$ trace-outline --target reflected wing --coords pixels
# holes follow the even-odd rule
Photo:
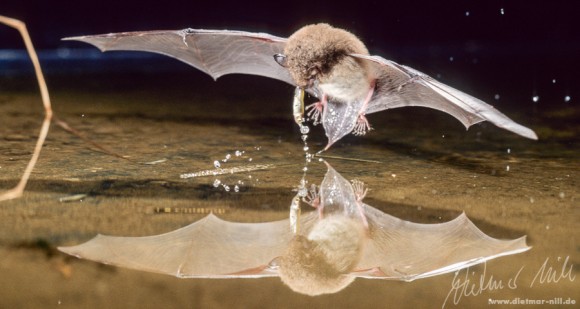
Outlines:
[[[130,32],[65,38],[64,40],[74,40],[86,42],[98,47],[101,51],[118,50],[146,51],[166,55],[180,60],[210,75],[215,79],[225,74],[238,73],[264,76],[284,81],[290,84],[295,84],[287,71],[274,60],[273,54],[282,53],[287,39],[278,37],[263,33],[254,33],[241,31],[184,29],[175,31],[158,31]]]
[[[70,247],[59,247],[60,251],[82,258],[113,265],[134,269],[173,275],[179,277],[194,277],[217,278],[278,276],[276,270],[268,267],[269,263],[284,252],[293,236],[291,232],[288,220],[263,223],[235,223],[222,220],[211,214],[202,219],[178,230],[164,234],[146,237],[116,237],[99,235],[84,244]],[[303,216],[305,220],[309,220],[309,216]]]
[[[375,69],[377,78],[376,85],[376,90],[366,110],[367,114],[393,108],[408,106],[421,106],[436,109],[447,113],[458,119],[467,128],[476,123],[487,120],[499,127],[531,139],[537,139],[536,135],[532,130],[513,121],[490,105],[478,99],[437,81],[423,73],[377,56],[351,55],[371,62]]]
[[[359,271],[352,274],[360,277],[390,279],[409,281],[455,271],[473,265],[501,256],[519,253],[531,249],[526,245],[525,236],[514,240],[500,240],[488,236],[480,230],[463,214],[451,221],[438,224],[421,224],[404,221],[386,214],[365,204],[365,212],[369,221],[371,241],[368,242],[365,252],[358,266]]]

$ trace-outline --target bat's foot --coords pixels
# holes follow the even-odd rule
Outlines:
[[[303,201],[314,208],[319,208],[320,204],[320,198],[318,190],[318,188],[313,184],[308,191],[308,193],[303,199]]]
[[[323,103],[321,102],[316,102],[316,103],[309,105],[306,107],[308,119],[309,119],[313,121],[313,125],[317,125],[321,123],[321,116],[323,108]]]
[[[361,202],[365,197],[368,191],[368,189],[363,182],[357,179],[355,179],[351,181],[356,199],[357,199],[357,202]]]
[[[356,136],[360,136],[365,135],[368,131],[373,130],[364,114],[360,114],[354,127],[352,133]]]
[[[369,227],[368,221],[366,217],[366,215],[364,211],[364,207],[362,201],[366,195],[368,191],[368,189],[362,181],[356,179],[351,181],[354,192],[356,199],[357,208],[363,224],[366,230],[368,231]]]

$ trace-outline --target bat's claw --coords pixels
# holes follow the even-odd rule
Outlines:
[[[369,131],[373,130],[364,114],[360,114],[354,128],[353,129],[352,133],[356,136],[360,136],[364,135]]]
[[[304,202],[311,206],[317,209],[320,205],[320,198],[318,190],[318,188],[313,184],[308,191],[308,193],[303,199]]]
[[[363,182],[357,179],[355,179],[351,181],[357,202],[361,202],[365,197],[368,191],[368,189]]]
[[[321,123],[321,116],[323,108],[323,103],[321,102],[316,102],[316,103],[309,105],[306,107],[307,113],[308,118],[313,121],[313,125],[316,125]]]

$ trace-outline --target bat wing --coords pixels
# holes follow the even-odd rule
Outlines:
[[[365,251],[354,275],[359,277],[402,280],[409,281],[455,271],[473,265],[501,256],[519,253],[531,249],[526,244],[525,236],[514,240],[500,240],[488,236],[480,230],[463,214],[451,221],[438,224],[421,224],[404,221],[386,214],[365,204],[365,212],[369,222],[371,239],[367,244]]]
[[[367,60],[374,66],[377,79],[375,92],[366,110],[367,114],[393,108],[408,106],[421,106],[436,109],[448,113],[459,120],[467,128],[476,123],[487,120],[499,127],[531,139],[537,139],[537,135],[530,129],[515,122],[497,110],[492,106],[478,99],[437,81],[423,73],[406,66],[401,65],[378,56],[352,55],[352,56]]]
[[[122,267],[183,277],[218,278],[253,277],[278,276],[277,271],[270,264],[274,259],[283,254],[293,236],[288,220],[284,220],[264,223],[239,223],[224,221],[211,214],[204,218],[178,230],[156,236],[140,237],[116,237],[99,235],[84,244],[70,247],[59,247],[60,251],[82,258]],[[303,215],[305,228],[311,225],[313,215]]]
[[[236,73],[258,75],[280,80],[295,85],[288,71],[275,61],[273,55],[283,52],[287,39],[263,33],[254,33],[241,31],[184,29],[173,31],[152,31],[116,33],[100,35],[72,37],[63,39],[81,41],[94,45],[102,51],[119,50],[152,52],[172,57],[188,64],[208,74],[216,79],[222,75]]]

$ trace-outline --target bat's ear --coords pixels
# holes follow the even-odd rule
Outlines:
[[[287,67],[287,60],[286,62],[287,57],[285,55],[281,54],[275,54],[273,57],[276,62],[283,67]]]

